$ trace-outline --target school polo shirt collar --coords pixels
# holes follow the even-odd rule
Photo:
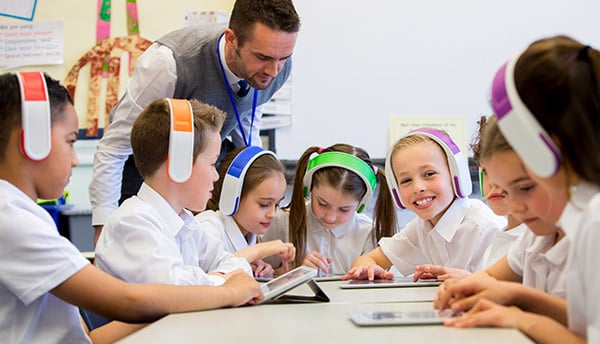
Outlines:
[[[160,217],[164,225],[168,232],[175,236],[178,234],[185,224],[185,221],[177,214],[166,200],[146,183],[143,183],[137,195],[141,200],[151,205],[156,212],[156,215]]]
[[[583,181],[573,188],[573,193],[562,212],[556,225],[564,230],[567,236],[572,236],[576,233],[572,232],[578,228],[582,213],[587,205],[596,194],[600,193],[600,189],[599,187],[588,182]]]
[[[308,229],[313,232],[326,231],[331,233],[336,239],[340,239],[349,232],[352,228],[356,227],[356,213],[354,213],[351,219],[345,223],[337,226],[332,229],[327,229],[323,228],[321,224],[317,220],[312,210],[312,207],[310,201],[307,204],[307,211],[309,214],[307,221],[312,222],[308,225]]]
[[[433,228],[441,237],[448,242],[452,240],[469,209],[470,205],[469,200],[465,198],[456,198],[451,204],[435,226]],[[426,222],[430,223],[429,221]]]
[[[219,216],[221,217],[224,228],[225,234],[233,245],[236,251],[247,247],[256,244],[257,239],[255,235],[251,233],[247,236],[251,239],[248,242],[247,239],[242,233],[239,227],[235,221],[232,216],[229,216],[219,211]]]
[[[227,75],[227,80],[234,88],[237,87],[237,83],[242,79],[236,76],[229,68],[225,60],[225,39],[224,34],[220,37],[219,42],[219,52],[221,63],[225,71],[226,77]]]

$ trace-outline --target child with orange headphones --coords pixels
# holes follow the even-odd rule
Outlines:
[[[195,101],[166,98],[157,100],[148,105],[136,120],[132,129],[131,140],[136,166],[145,180],[137,195],[127,200],[109,218],[96,245],[96,265],[107,273],[126,281],[140,283],[160,283],[184,285],[220,285],[229,277],[231,272],[242,269],[252,276],[251,268],[246,260],[235,256],[224,249],[222,242],[208,233],[199,225],[191,212],[204,210],[218,176],[215,166],[220,150],[221,139],[218,132],[223,120],[223,112],[215,107]]]
[[[471,193],[472,187],[467,161],[458,147],[447,133],[434,129],[422,128],[411,131],[397,141],[387,154],[386,163],[386,173],[392,194],[397,206],[413,211],[418,217],[406,225],[401,231],[390,238],[384,238],[379,241],[379,247],[355,259],[352,266],[342,278],[347,279],[356,279],[393,278],[393,273],[387,270],[393,266],[403,275],[412,275],[417,265],[432,264],[474,271],[479,265],[495,233],[502,230],[506,224],[504,219],[495,215],[482,201],[466,198]]]
[[[284,198],[286,189],[285,168],[273,152],[256,146],[251,146],[236,149],[230,152],[220,161],[219,179],[215,184],[212,196],[208,203],[207,210],[197,214],[196,218],[202,227],[223,241],[225,249],[239,257],[245,257],[252,267],[255,277],[268,277],[288,271],[288,262],[294,258],[295,250],[293,245],[279,240],[263,241],[261,237],[266,233],[277,214],[280,203]],[[275,271],[270,264],[264,262],[263,259],[277,254],[283,262],[281,270]]]
[[[282,209],[264,237],[265,240],[278,239],[291,242],[296,248],[294,266],[304,265],[318,269],[321,277],[341,276],[346,272],[354,258],[373,249],[380,238],[393,235],[396,225],[396,213],[387,186],[384,172],[373,165],[369,156],[363,149],[346,144],[336,144],[327,148],[311,147],[304,152],[297,163],[291,201],[288,207]],[[377,185],[380,189],[374,209],[374,220],[362,212],[370,203]],[[278,261],[272,261],[273,266],[278,266]]]

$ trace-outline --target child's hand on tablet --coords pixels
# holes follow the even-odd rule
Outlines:
[[[273,277],[274,271],[273,267],[269,264],[265,262],[261,259],[257,259],[250,264],[252,268],[255,277]]]
[[[235,307],[247,304],[255,304],[263,299],[263,293],[259,283],[258,283],[244,271],[239,269],[226,274],[227,276],[225,283],[221,287],[228,291],[226,299],[231,301],[229,306]]]
[[[374,264],[367,266],[357,266],[350,269],[346,274],[341,277],[342,280],[355,279],[362,280],[366,279],[370,280],[379,279],[394,279],[394,274],[384,269],[378,265]]]
[[[413,276],[415,282],[420,279],[436,279],[442,281],[452,278],[457,279],[461,279],[470,275],[470,272],[462,269],[452,268],[448,268],[443,266],[431,264],[426,264],[424,265],[419,265],[415,267],[415,272]]]
[[[330,270],[331,266],[332,258],[327,257],[316,251],[312,251],[305,256],[302,265],[318,269],[321,276],[328,276],[331,272]]]

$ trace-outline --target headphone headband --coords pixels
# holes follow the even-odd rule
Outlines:
[[[400,140],[407,137],[419,134],[430,138],[440,146],[446,155],[450,174],[452,179],[452,184],[455,195],[460,198],[466,198],[472,193],[472,185],[467,160],[456,143],[452,139],[450,136],[442,131],[430,128],[421,128],[410,131],[399,139]],[[386,179],[394,200],[397,206],[402,209],[406,208],[401,199],[399,189],[393,169],[391,160],[394,149],[391,146],[386,157],[385,167]]]
[[[170,115],[170,128],[167,169],[168,175],[171,180],[176,183],[183,183],[189,179],[192,173],[194,144],[194,119],[191,104],[188,100],[182,99],[174,99],[166,98],[169,107]]]
[[[561,155],[560,151],[553,141],[521,99],[518,93],[514,79],[514,68],[521,54],[520,53],[499,69],[494,78],[492,88],[491,104],[498,120],[498,125],[505,138],[515,151],[534,173],[542,177],[550,177],[558,171],[561,163]]]
[[[359,176],[363,181],[366,187],[366,191],[357,209],[358,213],[362,212],[372,198],[377,182],[377,178],[373,169],[363,160],[353,155],[341,152],[326,152],[317,155],[309,161],[303,181],[304,187],[303,191],[305,196],[308,196],[312,186],[312,178],[314,173],[319,170],[328,167],[337,167],[349,170]]]
[[[231,163],[227,171],[223,180],[219,202],[219,210],[228,216],[232,216],[236,213],[238,209],[246,173],[254,161],[263,155],[271,155],[276,158],[277,158],[274,152],[262,148],[258,146],[249,146],[238,153]]]
[[[49,155],[51,148],[51,114],[50,105],[47,87],[43,73],[39,71],[33,72],[17,72],[22,102],[22,142],[23,150],[27,158],[34,161],[39,161],[44,159]]]

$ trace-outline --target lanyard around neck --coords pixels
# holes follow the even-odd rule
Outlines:
[[[244,130],[239,114],[233,94],[231,87],[227,78],[220,52],[220,42],[224,34],[221,35],[218,40],[217,45],[217,54],[220,67],[224,80],[231,104],[242,135],[242,138],[246,146],[251,146],[252,142],[251,138],[252,136],[252,129],[255,116],[257,102],[257,98],[258,90],[254,88],[253,103],[252,108],[251,121],[249,130],[248,139],[246,139],[245,131]]]

